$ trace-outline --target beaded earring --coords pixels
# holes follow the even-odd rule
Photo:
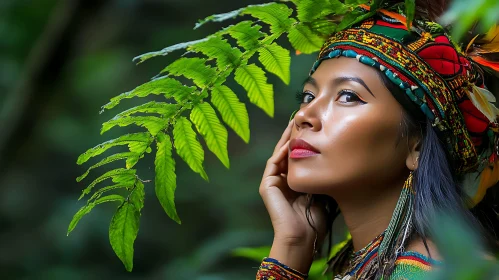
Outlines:
[[[405,182],[391,219],[379,248],[378,255],[378,263],[380,267],[383,266],[383,269],[379,271],[384,275],[386,270],[391,271],[393,264],[389,267],[385,267],[392,262],[388,261],[396,258],[397,254],[403,252],[405,242],[410,234],[412,226],[413,205],[415,193],[413,186],[413,172],[411,171],[408,178]]]

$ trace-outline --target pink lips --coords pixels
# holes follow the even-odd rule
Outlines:
[[[289,157],[292,158],[304,158],[316,155],[320,154],[319,153],[319,151],[314,147],[307,142],[301,139],[294,139],[290,141],[289,146],[290,152]]]

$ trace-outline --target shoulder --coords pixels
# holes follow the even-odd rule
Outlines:
[[[433,260],[442,261],[442,258],[439,253],[437,249],[435,244],[430,240],[426,239],[426,245],[425,247],[425,243],[422,238],[418,237],[414,238],[413,238],[405,248],[407,252],[415,252],[422,256]]]

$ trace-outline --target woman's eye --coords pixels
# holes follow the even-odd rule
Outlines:
[[[300,104],[309,103],[315,98],[314,95],[309,92],[303,92],[299,91],[301,92],[297,92],[296,97],[298,103]]]
[[[341,103],[347,104],[348,103],[353,103],[351,102],[357,103],[366,104],[366,102],[359,98],[358,95],[351,91],[350,91],[343,90],[339,92],[338,95],[337,101]]]

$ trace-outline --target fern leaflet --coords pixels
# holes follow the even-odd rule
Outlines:
[[[223,85],[218,87],[214,87],[212,90],[212,97],[211,101],[221,114],[222,118],[226,124],[230,127],[248,144],[250,138],[249,121],[249,117],[244,103],[240,102],[237,96],[231,89]]]
[[[283,33],[288,31],[294,21],[291,17],[292,11],[287,5],[278,3],[271,3],[267,4],[250,6],[246,8],[242,11],[242,14],[248,14],[270,25],[271,33],[278,34]]]
[[[104,165],[108,163],[113,162],[118,160],[127,159],[130,157],[133,157],[137,154],[130,152],[123,152],[125,153],[121,153],[115,154],[105,158],[96,164],[95,164],[88,168],[86,172],[77,178],[76,181],[79,182],[86,178],[91,170]]]
[[[111,99],[110,102],[102,106],[102,110],[111,109],[118,105],[123,99],[127,99],[135,97],[145,97],[151,94],[158,95],[163,94],[168,98],[174,97],[177,102],[182,103],[186,101],[189,97],[195,90],[195,87],[189,87],[182,85],[179,81],[166,77],[160,77],[137,87],[133,90],[128,92],[123,93]]]
[[[156,174],[155,181],[155,189],[158,200],[169,217],[180,224],[181,222],[176,211],[174,201],[174,193],[176,188],[176,184],[175,163],[172,157],[172,146],[170,137],[163,133],[157,135],[157,151],[155,161],[155,170]]]
[[[228,133],[226,129],[220,122],[213,108],[207,103],[200,103],[193,108],[190,115],[190,119],[195,125],[198,131],[203,137],[205,140],[209,150],[213,152],[225,166],[227,169],[230,166],[227,148],[227,143]]]
[[[209,57],[217,59],[217,67],[221,70],[228,66],[235,67],[239,65],[242,54],[240,50],[231,46],[227,41],[215,36],[206,41],[192,46],[187,49],[191,51],[200,52]]]
[[[176,44],[172,46],[167,47],[159,51],[146,53],[138,56],[132,60],[138,64],[139,64],[151,58],[158,56],[165,56],[174,51],[178,50],[185,49],[190,46],[206,41],[209,38],[203,38],[203,39],[187,42]]]
[[[254,64],[240,66],[235,72],[235,80],[248,92],[248,96],[251,102],[259,107],[266,112],[269,116],[273,117],[274,111],[274,100],[273,98],[274,94],[272,85],[267,83],[267,80],[265,76],[265,72],[259,67]]]
[[[319,51],[321,47],[325,40],[320,37],[312,32],[310,28],[302,23],[294,25],[288,34],[288,38],[292,46],[297,50],[305,54],[308,54]]]
[[[203,87],[207,86],[211,78],[216,75],[216,70],[206,64],[206,59],[198,58],[180,58],[165,68],[161,73],[168,72],[172,75],[177,76],[183,76],[189,79],[192,79],[195,84],[199,87]]]
[[[261,26],[256,24],[253,26],[251,21],[243,21],[235,25],[229,27],[222,33],[227,33],[237,41],[237,44],[246,50],[253,50],[258,48],[259,43],[259,39],[265,35],[261,30],[260,32]]]
[[[76,163],[80,165],[87,161],[91,158],[99,155],[105,152],[110,148],[121,145],[127,145],[131,153],[132,152],[139,153],[143,153],[152,142],[152,137],[147,133],[136,133],[132,134],[127,134],[115,139],[107,141],[92,148],[88,150],[84,153],[80,155]]]
[[[266,45],[259,49],[259,60],[264,66],[267,71],[277,75],[287,86],[290,81],[290,67],[291,59],[289,50],[287,50],[280,46],[275,43],[270,44],[272,45]]]
[[[83,190],[79,200],[82,198],[87,194],[89,194],[93,187],[99,183],[104,181],[108,179],[112,179],[113,182],[118,184],[128,184],[133,185],[133,184],[135,180],[135,174],[136,170],[132,169],[119,168],[107,172],[100,176],[96,179],[89,185]]]
[[[123,263],[128,272],[133,269],[133,255],[134,251],[133,244],[138,234],[140,214],[141,208],[137,207],[143,206],[144,192],[142,183],[138,183],[132,195],[119,206],[111,221],[109,231],[109,240],[114,251]]]
[[[208,176],[204,170],[203,166],[204,156],[204,151],[201,145],[196,138],[196,133],[192,128],[192,124],[189,120],[184,117],[180,117],[176,122],[174,126],[173,134],[174,138],[174,144],[176,148],[177,153],[189,166],[193,171],[200,174],[202,178],[208,181]]]
[[[102,124],[101,135],[107,131],[116,126],[125,127],[123,126],[128,126],[132,124],[146,128],[152,136],[154,136],[165,127],[168,123],[163,119],[158,117],[150,116],[126,116],[122,117],[118,116]]]
[[[71,232],[76,226],[81,219],[82,218],[87,214],[97,205],[107,202],[117,201],[121,202],[125,201],[123,197],[119,195],[114,194],[108,196],[102,197],[98,199],[93,202],[86,205],[79,209],[79,210],[74,216],[70,223],[68,229],[67,234],[68,236]]]

